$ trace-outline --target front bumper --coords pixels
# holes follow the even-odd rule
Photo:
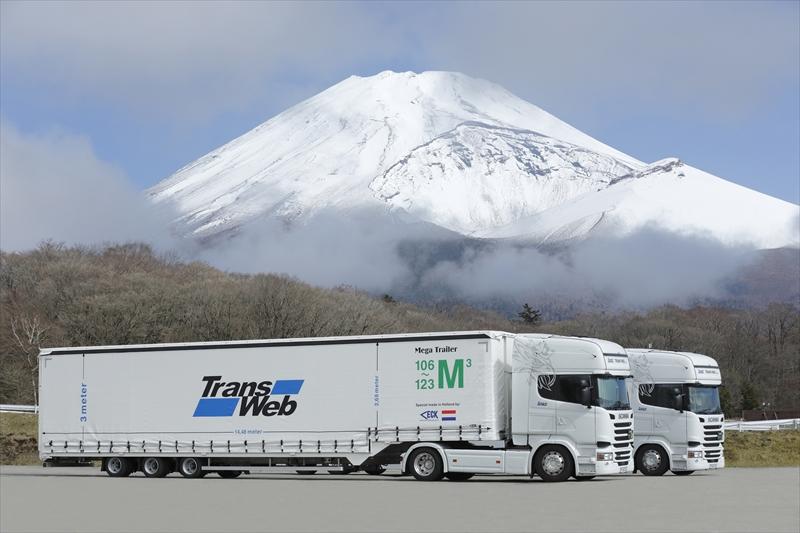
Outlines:
[[[629,461],[618,462],[613,460],[603,461],[599,461],[594,457],[579,457],[576,467],[576,475],[581,476],[614,475],[632,473],[633,469],[632,463]]]
[[[689,458],[688,455],[674,455],[672,458],[672,470],[677,471],[690,471],[713,470],[723,468],[725,467],[725,460],[724,455],[720,450],[719,455],[710,460],[708,457],[698,458]]]

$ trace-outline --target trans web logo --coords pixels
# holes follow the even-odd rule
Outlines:
[[[202,395],[197,404],[193,417],[228,417],[236,415],[238,406],[238,416],[291,416],[298,408],[297,398],[305,381],[301,379],[283,380],[255,382],[223,381],[221,376],[204,376],[201,380],[205,383]]]

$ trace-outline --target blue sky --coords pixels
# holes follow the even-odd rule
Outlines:
[[[135,190],[145,189],[187,163],[290,106],[351,75],[371,75],[383,70],[455,70],[494,81],[604,142],[647,162],[674,155],[713,174],[797,204],[800,198],[800,2],[637,2],[438,3],[224,3],[96,3],[2,2],[0,21],[0,114],[5,129],[22,140],[50,139],[54,145],[70,140]],[[53,179],[69,180],[53,171]]]

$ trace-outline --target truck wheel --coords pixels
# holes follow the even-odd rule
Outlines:
[[[695,471],[690,471],[686,470],[688,471],[672,471],[673,474],[679,476],[686,476],[690,475]]]
[[[221,478],[226,479],[233,479],[239,477],[242,473],[242,471],[229,471],[225,470],[227,471],[218,471],[217,473]]]
[[[179,459],[178,470],[181,475],[186,478],[198,478],[202,477],[204,473],[199,459],[191,457]]]
[[[662,476],[669,468],[669,462],[665,451],[661,446],[653,445],[646,445],[641,447],[636,455],[635,460],[637,469],[647,476]]]
[[[170,471],[169,465],[165,459],[158,457],[150,457],[143,460],[141,467],[142,471],[146,477],[157,478],[165,477]]]
[[[445,474],[446,478],[451,481],[465,481],[473,477],[474,475],[473,473],[461,472],[449,472]]]
[[[126,477],[130,475],[132,471],[131,463],[127,458],[119,457],[109,457],[105,462],[104,469],[110,477]]]
[[[409,460],[411,466],[410,470],[415,479],[422,481],[439,481],[443,476],[443,462],[439,452],[431,448],[420,448],[414,450]]]
[[[554,445],[544,446],[538,451],[534,462],[535,472],[545,481],[551,482],[560,481],[564,481],[572,475],[574,471],[574,467],[572,458],[569,452],[563,447]]]

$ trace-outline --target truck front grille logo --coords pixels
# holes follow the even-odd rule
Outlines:
[[[202,395],[197,404],[193,417],[227,417],[234,416],[239,406],[238,415],[243,416],[249,415],[278,416],[291,416],[296,410],[299,403],[291,396],[298,396],[305,380],[299,379],[269,381],[253,382],[223,381],[221,376],[205,376],[201,379],[204,383],[204,389]]]

